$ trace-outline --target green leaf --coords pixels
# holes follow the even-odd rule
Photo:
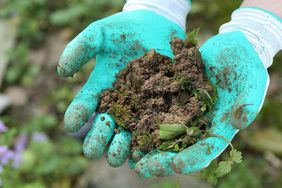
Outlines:
[[[201,107],[201,111],[204,112],[207,110],[207,106],[205,104]]]
[[[186,126],[182,124],[161,124],[159,125],[160,127],[160,139],[163,140],[169,140],[175,138],[180,135],[184,134],[186,131]]]
[[[218,177],[222,177],[227,174],[231,171],[231,162],[229,161],[222,161],[220,162],[219,162],[218,166],[215,172],[216,176]]]
[[[172,150],[176,151],[176,152],[180,150],[180,149],[178,145],[179,144],[175,144],[174,149]]]
[[[219,182],[218,181],[217,177],[213,176],[209,176],[207,179],[208,182],[214,185],[215,185]]]
[[[203,178],[207,176],[208,175],[214,174],[216,170],[218,167],[217,161],[215,160],[213,160],[207,168],[203,169],[200,173],[200,177],[204,177]]]
[[[214,185],[216,185],[218,181],[215,172],[218,167],[218,164],[216,160],[215,160],[213,161],[212,161],[210,165],[206,168],[200,171],[200,178],[207,180],[208,182]]]
[[[232,162],[238,163],[238,164],[242,162],[242,153],[241,152],[236,150],[237,149],[232,149],[230,152],[230,158]]]

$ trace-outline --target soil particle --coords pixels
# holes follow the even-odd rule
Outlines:
[[[214,88],[204,74],[204,65],[197,47],[189,45],[186,41],[176,38],[171,43],[172,49],[175,56],[173,60],[165,56],[158,54],[155,50],[151,50],[143,56],[134,60],[123,70],[117,76],[117,80],[114,84],[114,89],[107,90],[102,93],[98,112],[108,112],[115,120],[119,126],[126,130],[133,132],[132,144],[133,148],[137,148],[143,151],[149,151],[155,148],[159,148],[164,143],[160,138],[159,124],[182,124],[188,127],[197,127],[204,132],[211,121],[204,116],[212,108],[216,97],[216,93]],[[190,138],[181,136],[174,139],[173,142],[161,148],[165,150],[178,151],[187,147],[197,141],[200,136],[197,131],[197,138]],[[170,147],[178,144],[177,149]]]
[[[100,118],[101,121],[104,121],[105,119],[104,115],[103,117],[102,115]]]
[[[118,129],[114,129],[114,132],[117,134],[121,133],[120,132],[120,130]]]

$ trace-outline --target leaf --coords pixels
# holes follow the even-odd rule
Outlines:
[[[230,152],[230,158],[232,162],[238,163],[238,164],[242,162],[242,153],[239,151],[235,149],[232,149]]]
[[[213,161],[212,161],[210,165],[206,168],[200,171],[200,176],[201,178],[206,180],[210,183],[214,185],[216,185],[218,181],[215,172],[217,170],[218,166],[218,164],[216,160],[215,160]]]
[[[216,160],[213,160],[208,167],[202,170],[201,173],[202,175],[202,173],[205,174],[213,174],[218,167],[218,164]]]
[[[173,150],[173,151],[178,152],[180,149],[178,144],[175,144]]]
[[[220,162],[219,162],[218,166],[215,172],[216,176],[218,177],[222,177],[227,174],[231,171],[231,162],[229,161],[222,161]]]
[[[219,182],[218,181],[217,177],[213,176],[209,176],[207,179],[208,182],[214,185],[215,185]]]
[[[161,124],[159,125],[160,127],[160,139],[163,140],[170,140],[177,137],[178,136],[185,133],[186,131],[186,126],[182,124]]]
[[[207,106],[205,104],[201,107],[201,111],[204,112],[207,110]]]

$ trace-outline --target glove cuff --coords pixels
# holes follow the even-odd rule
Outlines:
[[[127,0],[127,1],[123,9],[123,11],[144,10],[149,10],[161,15],[165,17],[178,25],[185,31],[186,22],[186,18],[191,8],[191,1],[189,0]]]
[[[282,48],[282,19],[272,13],[266,11],[258,8],[248,7],[243,7],[233,12],[231,21],[221,26],[219,33],[225,33],[235,31],[240,31],[245,34],[245,35],[249,41],[254,47],[263,63],[266,68],[270,67],[272,65],[275,54],[279,52]]]

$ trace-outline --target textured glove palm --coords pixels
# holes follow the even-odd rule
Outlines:
[[[212,127],[209,132],[211,136],[199,141],[194,145],[179,153],[156,151],[152,151],[135,164],[132,159],[130,162],[132,167],[138,172],[140,176],[147,178],[154,176],[164,176],[176,173],[184,174],[198,171],[209,165],[211,161],[220,155],[229,144],[227,141],[231,141],[239,129],[247,127],[255,118],[262,105],[268,84],[268,74],[256,51],[244,35],[244,34],[238,31],[218,35],[208,40],[200,49],[205,66],[205,70],[212,83],[217,87],[218,97],[214,112],[212,112]]]

